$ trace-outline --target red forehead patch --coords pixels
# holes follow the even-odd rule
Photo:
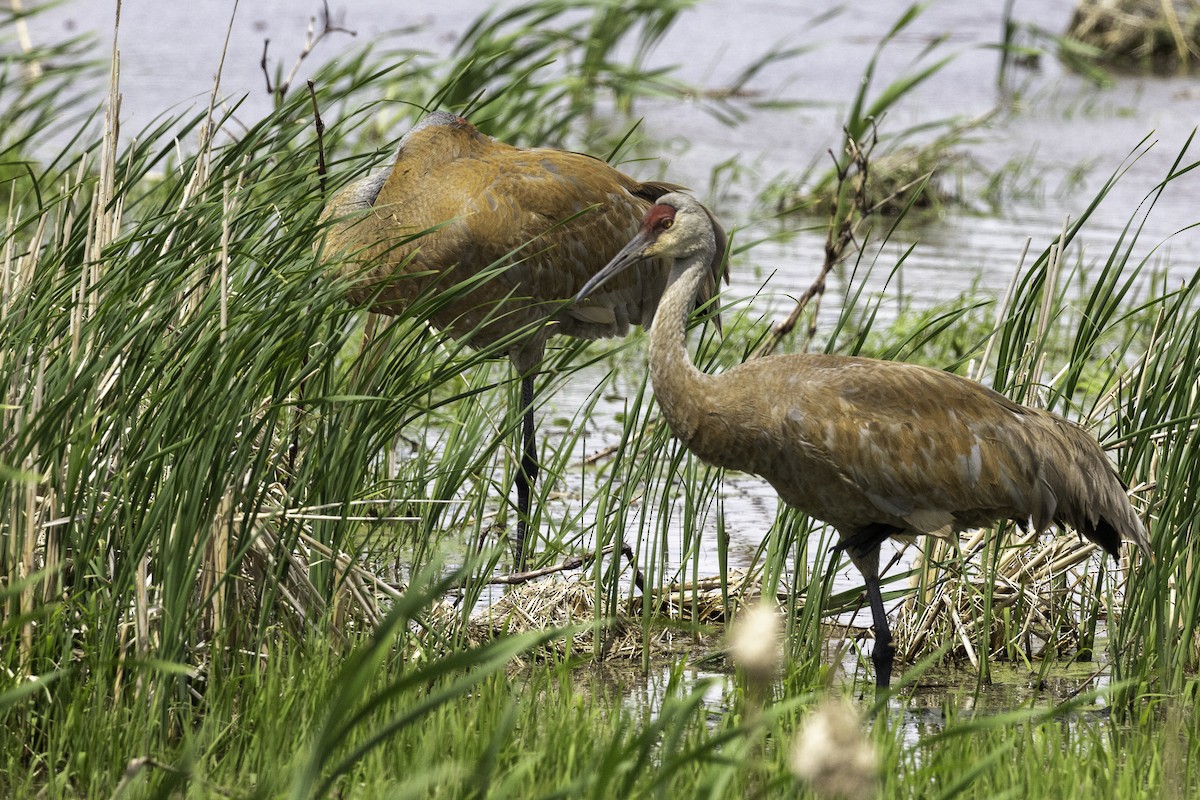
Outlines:
[[[676,213],[676,209],[672,206],[660,203],[653,206],[646,214],[644,218],[642,228],[649,230],[653,230],[659,227],[664,220],[674,220]]]

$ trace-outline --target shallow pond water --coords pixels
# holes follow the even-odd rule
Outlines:
[[[901,727],[906,741],[915,742],[919,737],[945,730],[948,712],[957,718],[999,715],[1018,709],[1048,709],[1085,695],[1078,707],[1058,719],[1066,726],[1086,724],[1109,710],[1103,696],[1087,699],[1086,694],[1109,685],[1105,663],[1057,663],[1040,673],[1040,665],[1029,666],[1006,662],[990,664],[990,681],[981,684],[975,669],[950,665],[927,668],[918,676],[900,666],[896,678],[902,685],[888,702],[888,717]],[[654,716],[668,697],[701,690],[707,707],[717,713],[735,705],[738,680],[723,658],[698,664],[656,659],[646,671],[639,665],[611,661],[591,663],[574,671],[576,691],[594,691],[610,697],[618,697],[631,711]],[[823,662],[837,664],[833,678],[836,687],[853,684],[855,697],[868,706],[875,696],[871,677],[858,662],[854,649],[839,649],[839,642],[825,642]],[[787,700],[776,689],[777,701]]]

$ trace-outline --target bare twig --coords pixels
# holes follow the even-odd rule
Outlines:
[[[620,546],[614,545],[609,545],[597,553],[585,553],[581,555],[571,556],[558,564],[538,569],[505,575],[494,576],[486,581],[485,585],[519,585],[547,575],[588,566],[598,558],[619,551],[627,559],[630,564],[634,566],[634,557],[632,549],[628,544],[623,542]],[[641,572],[635,567],[635,585],[641,590],[644,585],[644,579]]]
[[[327,0],[323,0],[321,12],[316,16],[310,18],[304,44],[293,65],[285,77],[277,85],[272,82],[268,64],[268,54],[270,39],[265,39],[260,65],[264,75],[268,94],[275,95],[276,103],[282,103],[303,62],[311,53],[318,42],[331,33],[345,33],[353,36],[357,35],[356,31],[343,27],[340,20],[334,21],[330,13]]]
[[[270,75],[268,65],[268,53],[270,38],[265,38],[260,64],[266,83],[266,90],[268,94],[273,94],[275,91]]]
[[[830,156],[834,159],[837,176],[836,197],[841,197],[853,174],[857,172],[857,184],[853,187],[848,209],[842,202],[836,202],[831,206],[823,267],[818,276],[798,300],[791,314],[781,323],[775,326],[769,335],[752,355],[752,359],[768,355],[775,350],[781,340],[791,332],[809,304],[813,303],[813,312],[808,334],[810,340],[815,336],[817,312],[821,298],[825,292],[827,275],[843,258],[849,245],[853,242],[859,226],[870,213],[867,203],[867,188],[870,159],[878,140],[877,128],[873,124],[868,142],[863,147],[846,132],[846,152],[848,159],[844,165],[830,151]]]
[[[326,192],[326,185],[327,167],[325,157],[323,135],[325,126],[321,117],[314,82],[308,79],[307,84],[312,104],[315,129],[317,141],[317,171],[322,197]]]
[[[611,445],[583,458],[581,463],[585,465],[593,465],[607,458],[617,452],[619,448],[618,445]]]

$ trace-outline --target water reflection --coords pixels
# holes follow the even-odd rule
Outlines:
[[[990,665],[990,682],[980,683],[977,671],[967,666],[946,665],[928,668],[915,677],[913,665],[902,665],[897,679],[904,684],[888,702],[889,716],[901,729],[904,741],[914,743],[924,736],[945,730],[948,720],[1003,714],[1018,709],[1050,709],[1110,685],[1105,665],[1063,662],[1032,667],[999,661]],[[736,704],[737,680],[732,672],[673,661],[656,661],[644,672],[641,666],[610,662],[593,662],[572,672],[573,683],[581,693],[596,692],[609,699],[618,698],[625,709],[650,719],[656,717],[667,700],[699,691],[714,726]],[[874,700],[874,685],[856,660],[854,649],[830,643],[829,654],[842,653],[841,664],[835,667],[833,694],[852,686],[851,698],[865,712]],[[1056,722],[1068,726],[1085,723],[1109,710],[1104,696],[1092,697]],[[784,698],[782,685],[776,686],[777,697]]]

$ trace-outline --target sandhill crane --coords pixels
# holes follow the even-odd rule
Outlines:
[[[538,473],[534,428],[534,378],[548,338],[556,333],[588,339],[626,335],[631,324],[648,326],[667,281],[666,263],[617,281],[582,304],[569,303],[578,290],[637,230],[644,213],[658,197],[678,187],[668,183],[639,182],[591,156],[566,151],[516,148],[481,133],[467,119],[445,112],[433,112],[402,136],[393,166],[341,189],[329,202],[323,216],[329,227],[325,251],[330,267],[354,278],[351,300],[384,314],[401,314],[422,293],[446,290],[503,265],[493,276],[435,312],[429,323],[478,347],[514,340],[508,354],[521,379],[522,457],[516,479],[518,494],[517,569],[523,568],[531,489]],[[723,253],[713,256],[698,296],[708,298],[714,291]]]
[[[1133,541],[1149,555],[1149,540],[1118,475],[1096,440],[1077,425],[1049,412],[1022,406],[975,382],[939,370],[896,362],[823,354],[778,355],[748,362],[715,376],[696,369],[685,348],[685,322],[720,239],[705,208],[689,196],[673,192],[661,197],[647,213],[637,236],[578,293],[581,300],[632,265],[652,259],[674,262],[650,335],[650,374],[655,396],[674,436],[705,462],[763,476],[786,503],[835,528],[840,544],[864,577],[876,638],[872,654],[878,687],[889,686],[894,652],[879,584],[879,549],[885,539],[926,534],[942,536],[1008,519],[1041,532],[1053,523],[1067,524],[1117,558],[1122,537]]]

